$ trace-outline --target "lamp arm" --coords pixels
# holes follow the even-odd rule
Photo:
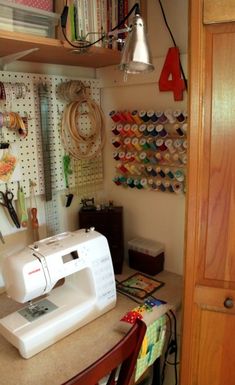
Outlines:
[[[66,5],[65,5],[60,18],[62,31],[63,35],[65,39],[70,45],[71,46],[78,49],[80,47],[72,43],[67,37],[65,32],[66,28],[69,7]],[[139,3],[135,3],[128,13],[127,14],[115,27],[111,29],[111,32],[115,31],[117,29],[123,25],[124,23],[135,10],[135,14],[140,14],[140,10]],[[92,43],[90,43],[83,45],[82,46],[83,50],[85,48],[89,48],[89,47],[94,45],[105,38],[105,36],[102,36],[102,37],[98,39]],[[107,34],[110,35],[110,33]]]

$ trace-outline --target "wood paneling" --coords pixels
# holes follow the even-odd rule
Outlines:
[[[38,50],[21,59],[28,61],[42,63],[60,64],[64,65],[81,66],[94,68],[98,68],[116,64],[120,62],[121,55],[120,51],[105,48],[91,47],[86,54],[74,53],[74,49],[65,42],[60,40],[29,35],[21,33],[17,33],[6,31],[0,31],[0,58],[5,56],[34,48],[38,48]]]
[[[204,0],[204,10],[203,19],[204,23],[208,24],[212,23],[225,22],[235,21],[235,4],[234,0]]]
[[[197,376],[197,384],[204,385],[234,385],[235,373],[235,364],[234,343],[235,337],[234,316],[229,316],[223,313],[213,312],[215,311],[202,310],[200,322],[200,337],[198,342],[199,350],[199,358]]]
[[[224,305],[225,298],[232,298],[235,303],[235,177],[235,108],[235,23],[228,23],[208,25],[203,25],[203,0],[190,0],[190,48],[189,83],[189,153],[187,199],[185,265],[185,284],[183,330],[181,365],[181,385],[233,385],[235,376],[235,304],[228,310]],[[225,1],[220,1],[221,11],[225,5]]]

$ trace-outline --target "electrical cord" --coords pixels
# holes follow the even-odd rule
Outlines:
[[[179,384],[178,383],[178,380],[177,365],[179,365],[179,362],[177,362],[178,347],[177,342],[177,321],[174,313],[172,310],[168,310],[170,314],[166,313],[167,316],[169,321],[169,336],[164,357],[164,361],[161,376],[161,385],[165,384],[164,383],[165,377],[165,373],[166,365],[173,365],[174,367],[175,385]],[[170,353],[171,354],[174,353],[174,362],[172,363],[168,361],[168,357]],[[173,319],[174,327],[174,331],[172,331],[172,317]]]
[[[63,35],[66,41],[73,47],[79,49],[77,48],[82,48],[82,49],[91,47],[92,46],[99,42],[104,40],[106,38],[106,34],[92,43],[84,44],[82,43],[86,43],[86,41],[81,40],[77,42],[80,43],[82,42],[81,46],[73,44],[68,38],[65,31],[66,29],[67,20],[68,14],[68,10],[69,8],[66,0],[66,4],[61,15],[61,26]],[[112,32],[116,30],[120,27],[122,27],[125,22],[129,17],[135,9],[135,14],[139,14],[140,13],[139,4],[137,3],[136,2],[124,18],[113,28],[112,28],[110,32]]]
[[[167,20],[163,6],[161,0],[158,0],[159,2],[162,13],[163,18],[166,26],[173,42],[174,46],[177,47],[177,45],[172,32],[168,23]],[[180,68],[183,78],[185,85],[186,92],[188,90],[188,86],[187,81],[182,65],[181,60],[180,61]]]

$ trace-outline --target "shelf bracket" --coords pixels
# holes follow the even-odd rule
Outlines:
[[[2,57],[0,57],[0,69],[3,70],[4,70],[6,65],[11,63],[24,57],[33,52],[38,50],[40,48],[34,48],[27,50],[12,54]]]

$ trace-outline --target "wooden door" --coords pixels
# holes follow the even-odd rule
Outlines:
[[[181,385],[235,385],[235,379],[235,22],[217,23],[215,19],[210,19],[207,6],[212,0],[204,0],[204,9],[202,0],[191,0],[190,13],[191,24],[190,29],[189,90],[189,119],[190,117],[188,188],[187,194],[185,280],[183,334],[181,362]],[[203,12],[207,9],[207,18],[212,24],[203,24]],[[218,7],[226,7],[226,1],[216,1]]]

